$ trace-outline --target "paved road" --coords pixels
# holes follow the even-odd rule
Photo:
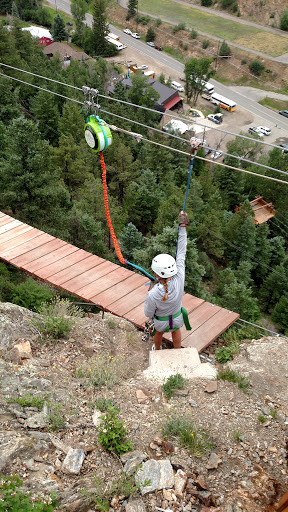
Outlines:
[[[259,29],[260,30],[267,31],[283,37],[288,38],[288,33],[283,32],[279,29],[275,29],[271,27],[262,26],[256,23],[241,19],[234,16],[230,15],[225,12],[221,13],[215,10],[200,6],[188,3],[183,0],[172,0],[175,2],[191,8],[192,9],[197,9],[219,17],[229,19],[237,23],[249,25]],[[288,53],[286,53],[277,57],[273,57],[262,52],[257,51],[240,45],[229,41],[229,45],[252,54],[257,55],[263,58],[272,60],[273,61],[288,64]],[[152,18],[156,19],[160,18],[162,21],[167,23],[171,25],[177,25],[178,23],[166,18],[162,16],[155,16],[143,11],[138,10],[139,14],[148,15]],[[200,35],[216,41],[223,41],[223,39],[201,31],[197,29],[198,34]],[[118,0],[119,4],[124,8],[128,7],[127,6],[127,0]]]
[[[279,114],[257,103],[258,100],[250,94],[247,94],[245,88],[224,85],[212,79],[210,81],[214,84],[216,92],[231,99],[244,108],[253,113],[257,120],[257,125],[268,125],[271,129],[275,126],[282,131],[288,134],[288,118],[281,117]],[[110,30],[121,37],[121,42],[132,48],[142,53],[144,57],[151,57],[171,69],[171,75],[176,73],[180,76],[184,76],[184,65],[175,59],[146,45],[146,44],[127,35],[122,31],[111,25]],[[57,1],[57,6],[59,10],[70,13],[70,0],[47,0],[51,5],[55,6],[55,1]],[[89,14],[86,15],[87,24],[92,26],[92,16]],[[269,92],[269,97],[274,94]],[[237,118],[234,119],[237,123]]]

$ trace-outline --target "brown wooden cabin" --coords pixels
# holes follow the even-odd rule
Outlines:
[[[275,210],[272,203],[268,203],[264,200],[262,196],[257,196],[254,200],[250,201],[251,206],[254,212],[254,223],[257,225],[261,224],[264,222],[266,222],[276,214]],[[238,212],[240,208],[241,204],[240,205],[235,207],[235,212]]]

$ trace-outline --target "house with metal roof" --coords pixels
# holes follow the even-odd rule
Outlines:
[[[177,91],[167,86],[156,80],[151,78],[147,78],[147,85],[149,85],[155,90],[159,93],[159,97],[157,101],[157,105],[165,110],[170,110],[170,109],[182,107],[183,102]],[[132,82],[131,78],[125,78],[122,82],[124,86],[128,91],[132,86]],[[113,96],[114,92],[115,85],[115,81],[108,87],[108,91],[111,96]]]

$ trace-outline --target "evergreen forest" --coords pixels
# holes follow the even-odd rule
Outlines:
[[[64,84],[80,88],[85,85],[99,90],[100,94],[107,96],[107,85],[113,74],[113,68],[102,58],[78,62],[73,60],[65,70],[57,56],[49,60],[27,32],[23,32],[16,21],[10,32],[4,25],[0,26],[0,54],[2,63],[33,73],[28,74],[0,65],[0,210],[20,220],[99,256],[118,263],[105,217],[99,155],[92,152],[85,141],[83,128],[87,114],[83,93]],[[288,334],[288,213],[287,208],[288,174],[288,156],[276,147],[265,153],[262,146],[254,139],[235,137],[227,146],[226,164],[239,167],[239,155],[249,161],[242,160],[242,169],[284,180],[287,185],[227,168],[195,159],[186,209],[189,217],[185,291],[239,313],[241,318],[253,322],[261,322],[261,317],[271,319],[276,327]],[[188,176],[189,158],[183,154],[142,141],[123,133],[114,133],[112,145],[104,153],[107,172],[110,215],[124,257],[150,272],[151,259],[159,252],[174,254],[178,215],[183,206]],[[148,128],[159,128],[159,114],[110,100],[106,97],[99,99],[101,107],[99,115],[107,122],[129,131],[137,132],[147,139],[184,151],[189,151],[189,144]],[[125,90],[121,82],[117,82],[114,98],[153,109],[158,96],[142,76],[136,74],[130,91]],[[17,301],[23,281],[11,266],[0,263],[0,297],[2,301]],[[259,195],[275,206],[276,216],[257,227],[254,223],[250,201]],[[36,298],[38,284],[29,278],[29,288]],[[261,167],[259,163],[281,170],[284,174]],[[56,81],[52,82],[35,75],[41,75]],[[241,204],[239,212],[235,214],[235,206]],[[201,148],[198,155],[205,155]]]

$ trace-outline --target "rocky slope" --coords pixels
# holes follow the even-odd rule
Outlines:
[[[23,481],[23,488],[34,493],[40,492],[45,496],[54,491],[60,498],[59,511],[82,512],[98,510],[92,500],[88,503],[82,491],[89,491],[94,496],[108,497],[110,511],[141,512],[159,510],[190,512],[255,512],[267,510],[269,504],[276,503],[287,485],[287,442],[288,420],[287,363],[288,347],[286,338],[266,338],[243,342],[239,354],[229,366],[250,379],[249,393],[245,394],[234,382],[193,380],[188,382],[171,400],[167,401],[158,382],[144,380],[143,372],[148,366],[150,343],[141,342],[141,333],[127,322],[107,314],[90,315],[76,321],[69,338],[53,342],[43,338],[31,322],[37,315],[17,306],[0,303],[0,473],[19,475]],[[120,410],[119,417],[125,424],[134,451],[118,457],[105,450],[98,441],[99,427],[99,399],[112,403]],[[195,436],[201,427],[207,432],[211,442],[203,456],[196,456],[180,445],[177,438],[164,439],[163,432],[167,420],[185,417],[195,425]],[[133,493],[123,487],[109,494],[109,486],[120,481],[122,472],[131,473],[142,463],[138,481],[150,480],[149,486],[141,486]]]

